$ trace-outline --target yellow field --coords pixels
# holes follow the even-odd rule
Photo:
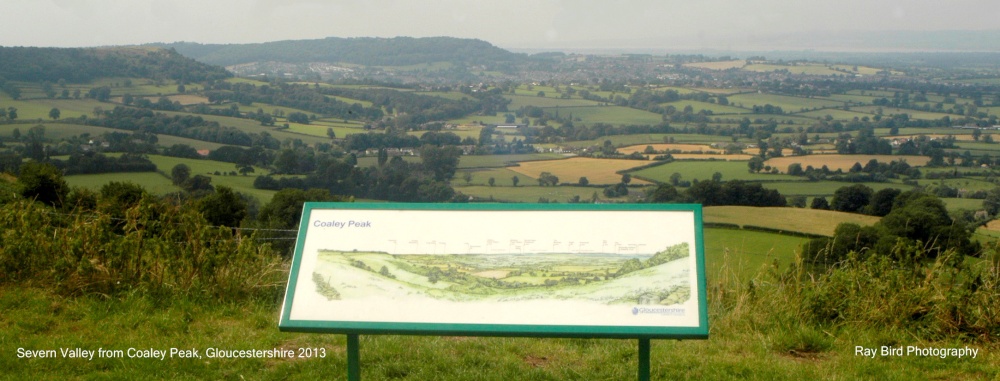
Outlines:
[[[704,207],[704,222],[729,223],[741,225],[751,225],[828,236],[832,236],[837,225],[843,222],[855,223],[863,226],[872,225],[879,221],[880,217],[824,210],[784,207],[715,206]]]
[[[621,182],[621,175],[615,172],[628,169],[650,163],[646,161],[615,159],[601,159],[577,157],[567,159],[536,161],[520,162],[518,166],[506,168],[524,175],[537,179],[542,172],[548,172],[559,178],[561,182],[575,183],[582,177],[587,177],[590,184],[613,184]],[[632,184],[649,184],[641,180],[633,179]]]
[[[701,68],[713,70],[724,70],[737,68],[741,68],[746,65],[746,61],[742,60],[734,60],[730,61],[706,62],[692,63],[684,64],[684,66],[691,67]]]
[[[776,168],[782,171],[786,170],[791,163],[800,163],[803,167],[812,166],[815,168],[821,168],[824,164],[831,170],[841,169],[845,171],[850,169],[855,163],[859,163],[863,166],[872,159],[876,159],[881,163],[904,160],[911,166],[921,166],[926,165],[930,158],[926,156],[873,155],[808,155],[804,156],[796,156],[773,158],[766,161],[765,164]]]

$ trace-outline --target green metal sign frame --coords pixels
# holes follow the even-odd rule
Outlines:
[[[280,319],[279,328],[284,331],[315,332],[350,334],[460,335],[473,336],[560,337],[617,338],[639,338],[705,339],[708,333],[706,293],[701,206],[686,204],[410,204],[388,203],[305,203],[301,224]],[[691,327],[611,326],[493,324],[443,324],[434,323],[297,320],[291,317],[291,308],[295,300],[303,257],[303,245],[311,228],[310,223],[314,211],[327,209],[363,211],[367,210],[438,211],[454,211],[482,213],[486,219],[490,211],[522,211],[537,212],[560,211],[588,211],[593,212],[616,211],[655,211],[693,213],[694,229],[697,293],[699,325]],[[648,234],[662,234],[666,226],[644,226],[639,228],[648,229]]]
[[[305,203],[279,323],[279,329],[283,331],[346,334],[349,340],[349,368],[354,370],[350,379],[358,379],[358,335],[400,334],[405,335],[536,337],[597,338],[639,339],[640,353],[640,379],[648,378],[649,371],[649,339],[708,339],[708,321],[701,205],[694,204],[413,204],[391,203]],[[406,216],[423,216],[422,211],[456,213],[473,213],[479,218],[488,220],[499,212],[525,212],[524,216],[529,218],[537,213],[564,212],[581,212],[579,216],[605,216],[591,213],[624,212],[625,216],[638,216],[641,211],[646,221],[656,221],[657,216],[674,216],[662,219],[667,222],[688,221],[694,225],[685,227],[684,232],[691,232],[691,237],[685,241],[691,244],[689,260],[692,268],[690,294],[687,305],[693,314],[683,326],[592,324],[547,324],[515,324],[463,322],[416,322],[403,319],[397,321],[353,319],[298,318],[293,312],[298,290],[310,287],[301,275],[311,269],[303,269],[304,255],[319,256],[313,244],[311,252],[304,252],[308,237],[319,237],[330,242],[336,241],[339,234],[351,234],[343,228],[349,222],[341,221],[341,225],[329,220],[331,215],[346,214],[353,216],[382,213],[409,212]],[[671,233],[679,227],[646,223],[626,228],[641,230],[641,234],[650,237]],[[558,232],[558,226],[535,226],[537,230]],[[399,224],[425,224],[433,222],[407,220]],[[469,214],[454,215],[460,220],[468,221]],[[354,221],[355,227],[365,227],[363,221]],[[321,225],[329,228],[331,224],[340,229],[322,230]],[[318,266],[313,259],[311,266]],[[623,214],[618,214],[620,222]]]

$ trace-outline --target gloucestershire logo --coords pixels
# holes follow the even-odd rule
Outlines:
[[[672,316],[681,316],[685,315],[685,308],[658,307],[633,307],[632,312],[633,315],[646,314],[654,314]]]

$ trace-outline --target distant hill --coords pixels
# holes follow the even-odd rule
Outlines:
[[[82,83],[104,77],[136,77],[198,82],[206,80],[226,78],[231,76],[224,68],[208,65],[183,56],[172,50],[153,47],[70,48],[8,47],[0,47],[0,78],[13,81],[37,82],[46,81],[55,82],[61,79],[71,83]]]
[[[251,44],[204,44],[184,42],[147,45],[174,49],[179,53],[205,63],[226,66],[256,62],[270,61],[292,63],[320,62],[331,63],[344,63],[371,66],[401,66],[441,62],[473,64],[486,64],[500,62],[515,62],[525,60],[528,56],[509,52],[481,40],[444,37],[418,38],[405,37],[385,38],[339,38],[332,37],[324,39],[283,41]]]

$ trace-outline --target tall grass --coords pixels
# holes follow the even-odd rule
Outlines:
[[[234,233],[234,229],[210,226],[194,208],[172,205],[147,197],[124,212],[124,218],[113,218],[110,214],[95,211],[66,213],[26,200],[16,200],[0,208],[0,283],[25,283],[49,288],[66,295],[96,294],[109,295],[135,290],[155,295],[178,295],[217,298],[277,297],[284,287],[285,271],[281,260],[271,253],[269,246],[260,244],[251,237]]]

